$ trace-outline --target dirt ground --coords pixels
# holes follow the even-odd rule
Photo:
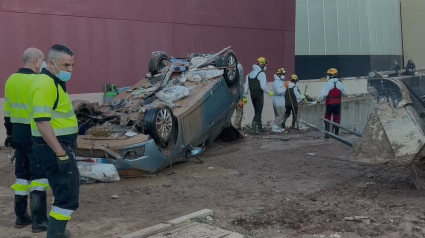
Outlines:
[[[214,142],[199,158],[205,163],[199,163],[196,159],[175,165],[172,169],[166,168],[161,173],[134,178],[121,178],[120,182],[87,184],[81,185],[80,207],[74,214],[68,226],[75,237],[116,237],[206,208],[213,210],[215,216],[205,221],[227,230],[235,231],[252,238],[303,237],[398,237],[406,238],[425,237],[425,191],[413,188],[408,168],[374,165],[359,161],[352,153],[352,148],[332,139],[324,139],[322,134],[316,131],[307,131],[300,133],[291,130],[291,133],[279,136],[265,134],[257,136],[248,135],[244,140],[235,142]],[[33,238],[45,237],[45,233],[33,234],[28,227],[19,230],[14,228],[13,195],[10,185],[14,182],[14,169],[8,158],[8,149],[3,148],[0,152],[0,210],[0,237],[12,238],[17,237]],[[348,139],[354,139],[348,135],[343,135]],[[52,194],[49,190],[49,201]]]

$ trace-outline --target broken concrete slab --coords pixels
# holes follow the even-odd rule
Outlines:
[[[172,228],[172,229],[165,231],[159,233],[148,237],[149,238],[186,238],[191,237],[214,238],[243,238],[244,236],[240,234],[205,224],[196,222],[188,222],[190,223],[181,224]]]
[[[213,215],[213,211],[209,209],[205,209],[198,211],[181,217],[168,221],[167,223],[174,225],[177,225],[196,218],[204,218],[208,216],[212,216]]]
[[[213,211],[209,209],[204,209],[175,219],[170,220],[165,223],[161,223],[157,225],[140,230],[120,237],[121,238],[182,238],[193,237],[216,238],[243,238],[244,236],[238,233],[230,231],[225,230],[220,228],[205,224],[194,221],[193,220],[197,219],[201,219],[213,215]]]
[[[171,224],[167,224],[161,223],[138,231],[125,235],[118,237],[121,238],[144,238],[159,232],[163,231],[172,227],[172,225]]]

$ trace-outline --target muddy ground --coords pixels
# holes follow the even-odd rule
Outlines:
[[[205,163],[199,163],[196,159],[165,169],[159,173],[136,178],[121,178],[120,182],[87,184],[81,186],[80,207],[74,214],[68,226],[76,237],[116,237],[206,208],[213,210],[215,216],[205,221],[225,229],[235,231],[252,238],[303,237],[425,237],[425,191],[414,188],[407,168],[382,165],[374,165],[358,161],[352,153],[352,148],[332,139],[324,139],[322,134],[316,131],[292,132],[278,137],[266,134],[258,136],[247,136],[244,140],[235,142],[214,142],[199,158]],[[32,234],[29,227],[20,230],[14,229],[13,196],[10,186],[14,181],[14,170],[7,157],[8,149],[3,148],[0,152],[0,211],[0,237],[45,237],[45,233]],[[343,135],[348,139],[353,139],[352,135]],[[52,196],[49,190],[49,201]]]

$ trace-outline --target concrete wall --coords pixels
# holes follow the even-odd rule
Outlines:
[[[354,130],[360,133],[363,133],[370,114],[374,111],[375,106],[372,97],[357,97],[343,100],[341,104],[341,125],[346,128]],[[321,128],[324,128],[324,121],[317,117],[324,118],[325,109],[326,107],[325,103],[320,104],[312,105],[303,105],[301,109],[302,111],[300,119],[307,122],[311,123]],[[341,129],[341,133],[345,133],[345,131]]]
[[[425,39],[425,31],[423,25],[425,21],[425,0],[401,0],[401,13],[402,21],[403,43],[404,59],[405,65],[410,58],[415,62],[417,68],[425,68],[425,49],[424,45]]]

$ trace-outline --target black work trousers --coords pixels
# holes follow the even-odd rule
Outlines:
[[[39,161],[37,159],[34,155],[32,147],[32,143],[19,143],[15,142],[15,174],[16,178],[27,180],[29,181],[39,179],[46,178],[45,174],[42,172]]]
[[[35,156],[40,160],[41,164],[42,171],[45,172],[54,196],[54,201],[52,205],[61,208],[75,211],[79,205],[79,173],[74,156],[73,149],[69,146],[62,146],[68,155],[70,160],[69,164],[68,171],[61,173],[59,169],[57,156],[51,148],[46,144],[38,144],[34,143],[33,148]]]
[[[264,96],[262,93],[261,95],[253,96],[251,96],[252,104],[253,102],[254,112],[254,116],[253,121],[257,122],[260,125],[262,125],[261,118],[262,113],[263,109],[264,101]]]
[[[298,108],[296,105],[293,109],[292,105],[286,105],[285,108],[285,117],[287,118],[291,115],[291,111],[292,113],[293,119],[294,117],[296,121],[296,119],[298,114]]]

